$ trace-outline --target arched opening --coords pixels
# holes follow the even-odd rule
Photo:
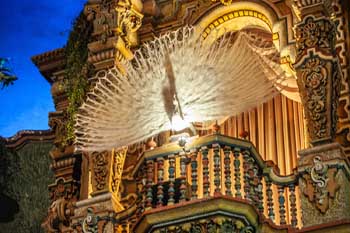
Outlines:
[[[256,147],[265,160],[271,160],[279,167],[281,174],[290,174],[297,165],[297,151],[304,148],[306,144],[303,111],[300,101],[299,93],[294,74],[287,66],[280,65],[289,77],[286,81],[275,85],[280,92],[277,96],[263,104],[249,111],[240,114],[236,116],[231,116],[221,123],[221,133],[230,136],[238,137],[244,132],[248,132],[247,139],[253,142]],[[197,33],[208,43],[212,43],[225,33],[235,31],[244,31],[270,42],[278,56],[279,60],[283,61],[284,54],[281,53],[287,38],[282,38],[282,34],[283,29],[276,14],[272,10],[262,5],[252,2],[244,3],[238,2],[227,6],[221,6],[206,14],[196,24]]]

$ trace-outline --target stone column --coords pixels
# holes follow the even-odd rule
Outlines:
[[[91,181],[92,189],[91,198],[90,198],[77,202],[75,212],[72,218],[72,226],[78,233],[80,229],[83,232],[94,232],[98,233],[103,232],[115,232],[118,224],[114,217],[116,213],[125,210],[119,201],[119,186],[121,181],[123,168],[126,155],[126,149],[116,151],[92,153],[90,156],[90,163]]]
[[[297,80],[304,109],[307,123],[309,141],[312,147],[334,141],[336,131],[337,117],[337,108],[339,100],[341,76],[339,61],[335,51],[336,33],[336,29],[334,23],[331,18],[332,10],[330,0],[318,0],[316,1],[297,1],[301,21],[297,24],[295,30],[297,55],[294,67],[297,73],[298,80]]]
[[[330,0],[319,0],[311,1],[295,0],[297,14],[300,18],[300,22],[295,26],[296,48],[297,55],[294,67],[297,74],[297,80],[304,109],[308,132],[308,137],[311,148],[299,151],[298,171],[300,176],[299,182],[300,186],[303,226],[311,226],[323,223],[324,224],[335,220],[350,219],[349,177],[349,161],[346,157],[342,148],[335,140],[337,124],[337,110],[340,92],[340,86],[342,75],[335,47],[336,39],[336,27],[333,20],[333,10]]]

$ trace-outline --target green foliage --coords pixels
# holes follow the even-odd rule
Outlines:
[[[2,85],[2,90],[5,86],[6,87],[13,84],[17,79],[17,78],[13,73],[13,72],[9,67],[9,60],[6,58],[0,58],[0,82]]]
[[[67,145],[72,143],[74,139],[74,121],[75,115],[79,107],[83,102],[87,91],[89,87],[88,77],[93,73],[92,65],[88,63],[88,47],[87,47],[91,33],[92,29],[91,23],[86,20],[84,15],[85,14],[81,13],[74,23],[73,29],[70,33],[69,39],[65,48],[66,59],[65,80],[65,85],[68,99],[69,103],[67,110],[67,115],[68,121],[66,125],[66,130],[67,134],[64,144]]]
[[[15,218],[12,222],[0,224],[0,232],[13,233],[21,232],[22,233],[44,232],[40,226],[47,214],[47,210],[50,204],[48,190],[47,186],[51,183],[54,178],[49,166],[51,161],[49,154],[49,152],[53,147],[51,143],[32,143],[26,145],[22,148],[14,153],[8,154],[9,165],[8,168],[11,175],[8,179],[6,194],[16,200],[19,205],[19,213],[15,215]]]

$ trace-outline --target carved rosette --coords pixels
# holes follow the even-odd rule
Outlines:
[[[339,63],[335,50],[335,28],[333,22],[326,17],[316,18],[312,16],[304,17],[302,22],[297,25],[296,34],[297,61],[294,65],[297,72],[299,90],[304,108],[306,120],[308,125],[308,134],[310,144],[314,146],[330,142],[334,140],[336,132],[337,116],[337,110],[339,99],[341,79],[341,75]]]

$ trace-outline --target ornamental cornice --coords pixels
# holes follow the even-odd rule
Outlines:
[[[7,148],[12,148],[10,149],[18,150],[28,143],[37,142],[41,143],[46,142],[53,142],[54,138],[54,133],[50,130],[22,130],[20,131],[19,131],[13,136],[6,138],[0,137],[0,139],[4,141]]]

